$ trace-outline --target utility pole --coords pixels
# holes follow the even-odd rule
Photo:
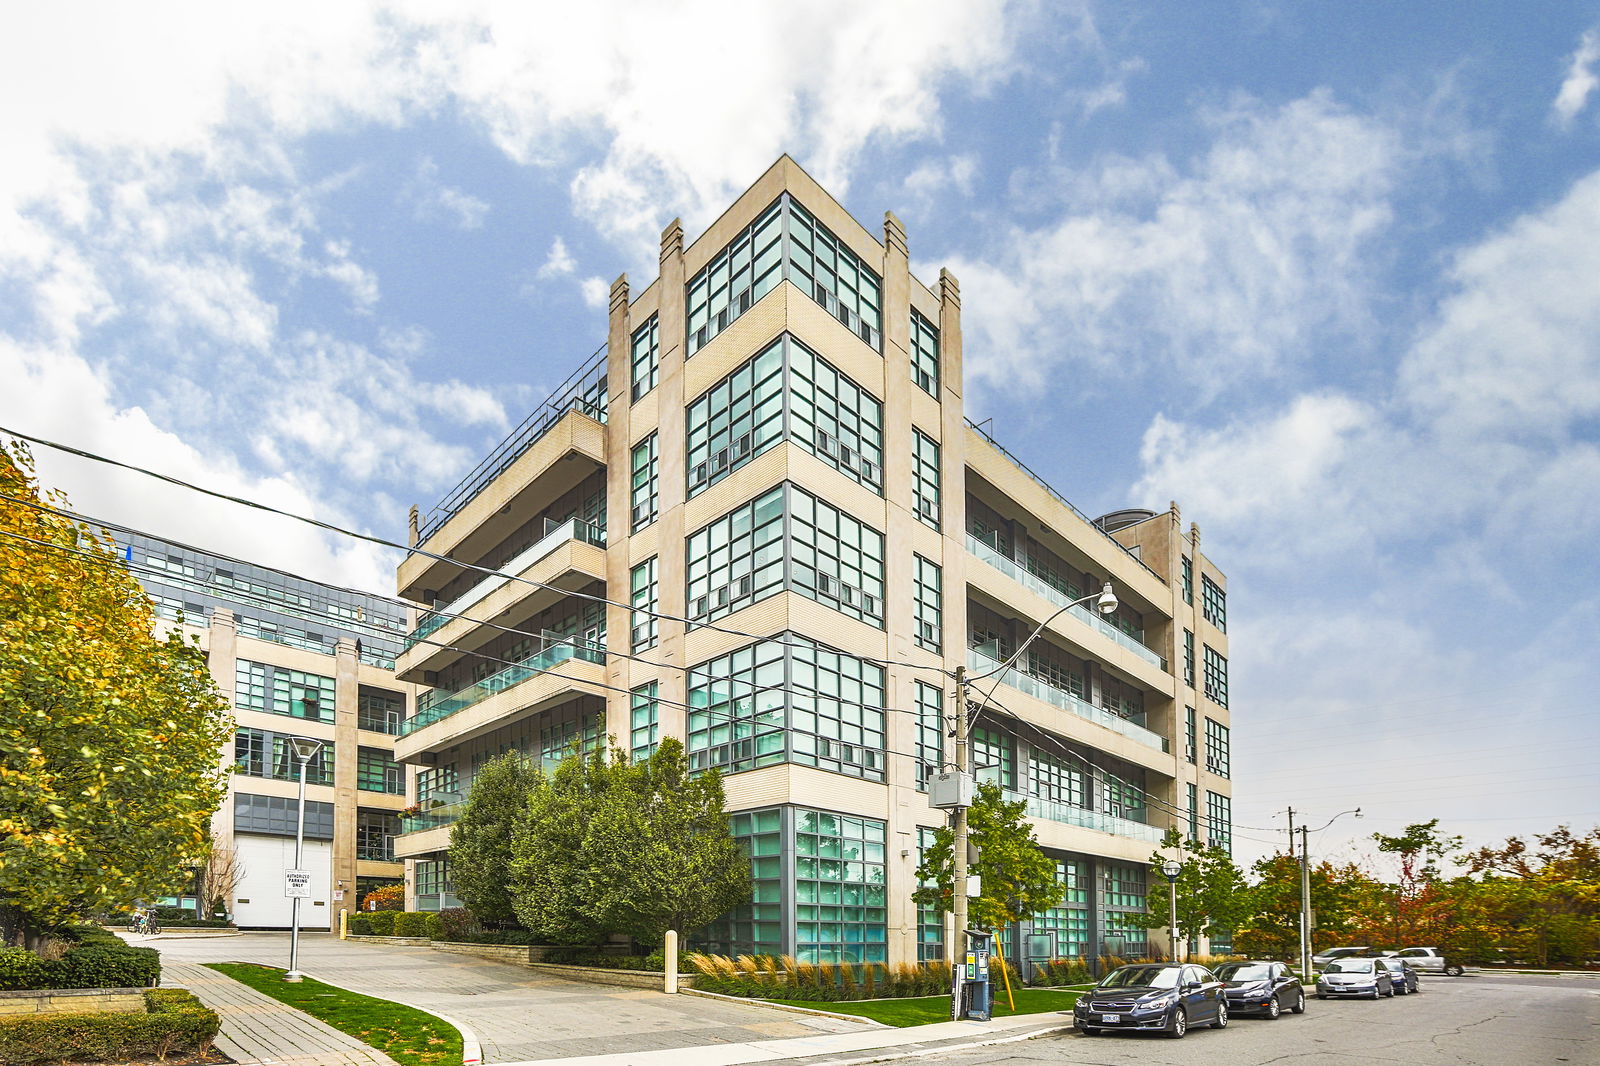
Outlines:
[[[1287,811],[1289,840],[1288,853],[1291,860],[1295,855],[1295,844],[1294,835],[1296,831],[1294,821],[1294,810],[1290,806]]]
[[[1303,823],[1299,828],[1301,839],[1300,857],[1301,875],[1300,955],[1302,979],[1311,972],[1311,934],[1309,857],[1307,835],[1307,828]]]
[[[959,973],[958,967],[965,963],[968,910],[967,882],[968,878],[968,808],[964,806],[955,807],[952,848],[953,884],[952,914],[954,923],[952,968],[954,973]],[[964,779],[968,772],[968,723],[966,666],[957,666],[955,673],[955,705],[954,716],[955,768],[958,775]],[[962,981],[955,979],[952,990],[952,1019],[960,1020]]]

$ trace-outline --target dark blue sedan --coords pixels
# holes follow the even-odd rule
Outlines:
[[[1080,998],[1074,1008],[1074,1027],[1088,1036],[1111,1030],[1155,1031],[1181,1039],[1191,1026],[1206,1024],[1219,1029],[1227,1027],[1228,1009],[1223,983],[1204,967],[1191,964],[1138,964],[1121,967],[1105,976],[1095,987]]]

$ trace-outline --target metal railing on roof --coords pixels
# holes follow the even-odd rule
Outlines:
[[[966,424],[981,436],[1015,466],[1062,504],[1153,576],[1167,583],[1131,549],[1117,540],[1094,522],[1091,518],[1069,501],[990,434],[981,428],[969,418],[965,418]]]
[[[418,545],[422,544],[498,477],[571,411],[576,409],[602,422],[606,420],[607,398],[606,381],[607,347],[602,345],[453,489],[429,511],[419,524]]]

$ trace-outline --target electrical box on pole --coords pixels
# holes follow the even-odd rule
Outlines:
[[[943,809],[963,809],[972,807],[974,795],[974,786],[972,776],[959,772],[944,772],[933,775],[929,782],[929,802],[931,807]]]

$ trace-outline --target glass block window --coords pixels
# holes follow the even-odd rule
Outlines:
[[[916,554],[914,561],[915,640],[917,645],[935,653],[941,652],[942,642],[942,570],[937,565]]]
[[[791,434],[811,453],[854,480],[882,495],[882,405],[875,397],[795,339],[786,336],[789,362]]]
[[[357,788],[363,790],[404,796],[406,789],[404,768],[393,759],[391,752],[362,746],[358,751],[357,776]]]
[[[1029,752],[1029,791],[1031,795],[1048,802],[1064,804],[1083,809],[1089,809],[1088,779],[1081,762],[1034,748]]]
[[[636,532],[657,518],[659,503],[659,476],[658,433],[653,433],[633,447],[631,459],[631,510],[632,530]]]
[[[1185,684],[1193,688],[1195,684],[1195,656],[1194,635],[1191,630],[1185,629],[1184,634],[1183,660],[1184,658],[1183,675]]]
[[[636,609],[632,616],[630,631],[631,649],[636,652],[655,646],[658,640],[659,620],[654,613],[658,610],[657,556],[651,558],[631,568],[630,585],[630,603]]]
[[[399,816],[391,812],[362,808],[357,811],[356,828],[356,856],[358,860],[390,862],[395,861],[393,838],[402,831]]]
[[[631,373],[631,399],[636,402],[659,383],[659,315],[652,314],[646,323],[632,334],[630,349]]]
[[[911,315],[910,338],[910,367],[913,381],[927,393],[937,399],[939,395],[939,335],[938,328],[913,308]]]
[[[804,809],[795,809],[795,956],[804,962],[882,962],[887,960],[885,823],[877,820]]]
[[[790,632],[778,641],[762,641],[693,667],[688,673],[688,752],[692,771],[715,767],[734,773],[787,761],[874,780],[884,780],[886,738],[884,669]]]
[[[299,761],[294,753],[290,735],[274,733],[258,729],[241,728],[236,731],[234,772],[242,775],[284,781],[299,781]],[[306,763],[306,782],[311,785],[333,785],[334,752],[332,743],[324,741],[316,754]]]
[[[941,769],[944,759],[944,742],[943,691],[936,686],[918,680],[915,684],[917,761],[916,782],[919,790],[926,790],[930,778]]]
[[[787,278],[803,292],[810,296],[871,347],[881,352],[881,283],[878,275],[833,234],[794,200],[786,197],[788,212]]]
[[[934,905],[918,903],[917,908],[917,957],[919,962],[942,959],[944,955],[944,919]],[[918,826],[918,864],[919,868],[935,841],[936,829]],[[921,880],[918,887],[932,887],[932,881]]]
[[[1206,768],[1209,772],[1225,778],[1230,777],[1230,732],[1229,727],[1208,717],[1205,724],[1206,742]]]
[[[884,564],[885,546],[883,534],[795,485],[789,485],[789,534],[785,542],[791,554],[790,569],[794,589],[847,615],[883,628]]]
[[[1188,840],[1196,843],[1200,840],[1199,823],[1198,786],[1193,783],[1187,783],[1187,793]]]
[[[784,228],[783,209],[786,197],[776,201],[690,279],[686,288],[687,334],[687,355],[691,357],[782,280],[783,263],[782,242]]]
[[[1231,797],[1207,790],[1207,813],[1208,843],[1213,846],[1221,847],[1231,855],[1232,822],[1231,817]]]
[[[918,430],[914,428],[913,465],[913,501],[915,514],[925,524],[936,530],[940,528],[940,485],[939,444]]]
[[[401,694],[361,685],[358,696],[358,726],[362,729],[398,736],[405,713],[405,697]]]
[[[1185,759],[1192,764],[1197,763],[1197,715],[1194,707],[1185,707]]]
[[[299,807],[297,798],[291,797],[253,795],[236,791],[233,795],[235,832],[290,837],[296,836]],[[329,802],[306,800],[304,816],[304,835],[307,840],[332,840],[334,833],[334,804]]]
[[[630,753],[633,762],[640,762],[649,758],[656,750],[659,740],[659,681],[652,681],[644,685],[636,687],[631,691],[630,720]]]
[[[1012,738],[995,728],[981,725],[973,728],[970,734],[971,753],[975,777],[980,783],[994,783],[1007,790],[1015,790],[1015,758]]]
[[[315,721],[333,722],[335,710],[335,682],[333,678],[245,660],[236,660],[235,704],[237,708],[287,715]]]
[[[691,617],[713,620],[779,591],[785,584],[784,546],[785,492],[781,484],[690,535],[687,541],[687,611]]]
[[[1228,666],[1226,658],[1206,644],[1203,648],[1204,656],[1204,696],[1224,708],[1228,708]]]
[[[1207,576],[1202,575],[1202,616],[1223,632],[1227,632],[1226,607],[1226,592]]]
[[[784,437],[784,338],[779,338],[690,403],[686,412],[687,492],[692,498],[778,443]]]
[[[1193,569],[1192,560],[1187,556],[1181,556],[1181,565],[1182,596],[1185,603],[1193,606]]]
[[[710,924],[694,937],[694,944],[706,951],[733,956],[744,954],[782,955],[785,951],[783,900],[785,879],[783,867],[784,826],[782,808],[731,813],[729,817],[731,834],[750,861],[753,892],[751,902],[740,906]]]

